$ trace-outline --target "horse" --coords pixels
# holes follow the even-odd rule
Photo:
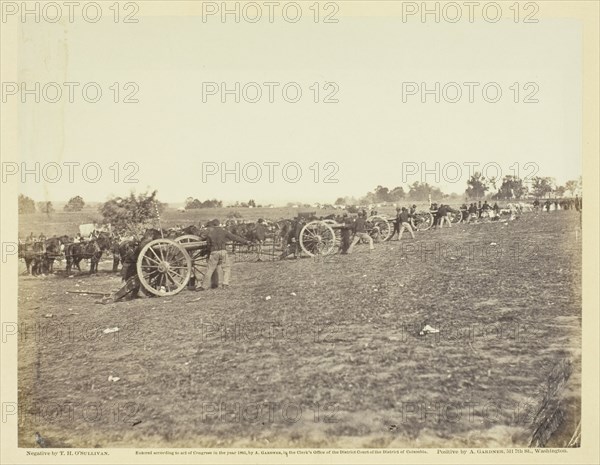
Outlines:
[[[98,269],[98,264],[104,251],[111,249],[111,239],[109,234],[105,232],[100,232],[100,234],[95,238],[89,241],[81,243],[70,243],[65,246],[66,272],[70,274],[73,264],[80,272],[81,270],[79,263],[83,258],[90,259],[90,269],[89,274],[97,273]]]
[[[26,274],[30,274],[36,276],[42,273],[42,269],[43,257],[45,252],[44,247],[44,243],[39,241],[31,242],[19,243],[18,250],[18,254],[19,258],[23,258],[25,262],[27,270]]]
[[[62,253],[63,245],[69,242],[68,236],[64,235],[59,237],[53,237],[45,241],[45,254],[43,258],[42,266],[45,272],[50,273],[54,273],[53,267],[55,259],[60,257]]]

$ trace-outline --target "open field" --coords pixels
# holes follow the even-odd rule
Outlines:
[[[316,216],[326,216],[333,213],[340,214],[344,211],[332,209],[300,208],[276,207],[278,208],[215,208],[191,210],[180,212],[172,208],[167,208],[161,216],[161,225],[165,228],[174,227],[178,225],[187,226],[191,224],[205,223],[210,219],[218,218],[222,221],[226,220],[232,213],[239,213],[241,217],[250,221],[255,221],[259,218],[273,220],[288,219],[297,216],[298,212],[316,212]],[[42,213],[29,214],[20,216],[19,231],[19,236],[24,237],[33,232],[37,236],[43,231],[47,237],[66,234],[72,236],[78,232],[78,226],[85,223],[102,222],[102,217],[98,213],[96,208],[87,208],[80,212],[56,212],[49,215]],[[395,215],[394,207],[390,206],[376,210],[382,214]],[[420,202],[419,207],[427,208],[429,204]]]
[[[560,401],[563,421],[547,445],[562,447],[568,442],[580,418],[581,326],[581,235],[577,211],[546,213],[528,213],[515,222],[462,225],[418,234],[416,240],[378,244],[371,254],[365,245],[358,245],[354,255],[234,265],[231,289],[194,293],[185,291],[171,298],[145,298],[106,306],[94,304],[98,297],[65,293],[72,290],[110,293],[120,286],[119,276],[109,273],[111,262],[102,262],[100,274],[91,277],[83,273],[68,279],[62,272],[46,277],[21,276],[19,282],[19,447],[34,447],[34,432],[39,431],[51,446],[71,447],[230,446],[271,447],[527,447],[541,419],[537,412]],[[20,232],[70,233],[76,218],[56,213],[52,231],[34,225],[35,216],[24,216]],[[163,225],[196,221],[225,215],[209,209],[207,218],[167,211]],[[425,323],[441,330],[439,334],[417,335]],[[257,216],[270,217],[265,211],[239,209]],[[116,327],[120,330],[106,335],[103,330]]]

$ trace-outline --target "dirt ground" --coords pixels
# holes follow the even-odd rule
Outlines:
[[[406,234],[401,242],[379,243],[371,254],[365,245],[357,246],[354,255],[234,265],[231,288],[197,293],[185,291],[173,297],[140,299],[108,305],[96,305],[97,296],[66,293],[72,290],[108,293],[120,288],[120,277],[110,272],[111,262],[102,262],[99,275],[77,274],[68,278],[62,271],[48,277],[19,277],[19,447],[35,447],[34,432],[39,432],[51,447],[212,447],[526,447],[541,419],[535,415],[548,398],[559,396],[563,414],[562,424],[547,445],[564,447],[580,419],[581,347],[581,235],[578,212],[525,213],[519,220],[506,224],[457,225],[452,228],[419,233],[414,243]],[[426,323],[440,330],[438,334],[418,335]],[[555,388],[561,377],[567,380],[561,389]]]

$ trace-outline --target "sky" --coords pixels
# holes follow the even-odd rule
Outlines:
[[[255,199],[257,203],[332,202],[339,196],[360,196],[380,185],[391,188],[422,180],[439,186],[444,192],[464,193],[469,172],[484,169],[486,175],[554,176],[559,184],[581,176],[581,27],[577,21],[544,19],[536,24],[515,23],[508,19],[495,23],[440,23],[402,22],[399,17],[346,16],[342,5],[335,24],[314,23],[308,15],[298,22],[203,22],[200,16],[140,16],[137,24],[115,23],[108,17],[92,25],[83,21],[21,24],[19,47],[19,82],[57,83],[64,95],[56,103],[31,98],[19,106],[20,151],[17,168],[34,170],[39,162],[40,179],[29,173],[19,189],[36,200],[64,201],[78,194],[90,202],[158,188],[160,201],[179,203],[190,197],[229,201]],[[102,95],[97,103],[85,102],[81,89],[89,82],[89,97],[99,85]],[[75,82],[74,103],[69,102],[66,82]],[[421,89],[435,89],[438,82],[440,91],[436,93],[421,95]],[[235,89],[238,82],[238,91],[222,96],[221,89]],[[127,95],[138,103],[123,103]],[[46,87],[51,100],[55,89]]]

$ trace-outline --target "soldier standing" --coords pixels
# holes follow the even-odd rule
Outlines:
[[[213,220],[213,227],[208,231],[207,236],[210,253],[207,270],[202,285],[195,291],[203,291],[210,288],[213,274],[220,264],[223,270],[223,280],[219,287],[225,288],[228,287],[231,273],[231,259],[226,248],[227,240],[238,242],[249,245],[250,241],[231,233],[222,227],[221,227],[218,219]]]
[[[390,242],[397,232],[399,236],[400,236],[400,227],[401,223],[400,219],[401,209],[402,208],[398,207],[396,209],[396,216],[394,220],[392,221],[394,228],[392,233],[387,240]],[[404,211],[407,208],[403,208]],[[396,240],[400,240],[400,237],[399,238]]]
[[[255,230],[254,235],[257,241],[258,247],[257,253],[258,257],[257,260],[258,262],[262,261],[262,247],[266,238],[267,228],[262,218],[259,218]]]
[[[401,240],[403,233],[405,230],[409,232],[414,241],[415,237],[412,226],[410,224],[410,216],[406,208],[403,206],[397,220],[400,225],[398,240]]]
[[[341,254],[347,254],[350,246],[350,233],[352,229],[352,222],[348,216],[345,212],[342,218],[342,225],[340,228],[341,237],[341,241],[339,249]]]
[[[101,303],[105,304],[118,301],[124,299],[130,300],[137,297],[141,286],[137,273],[136,263],[139,255],[143,247],[150,242],[161,237],[160,231],[154,229],[150,229],[145,233],[140,242],[135,249],[121,258],[122,266],[122,280],[126,282],[123,287],[111,296],[102,299]]]
[[[373,240],[367,232],[366,227],[366,212],[359,214],[359,215],[354,224],[354,231],[355,235],[353,240],[348,250],[348,254],[351,254],[355,245],[360,239],[368,240],[370,252],[374,249]]]

